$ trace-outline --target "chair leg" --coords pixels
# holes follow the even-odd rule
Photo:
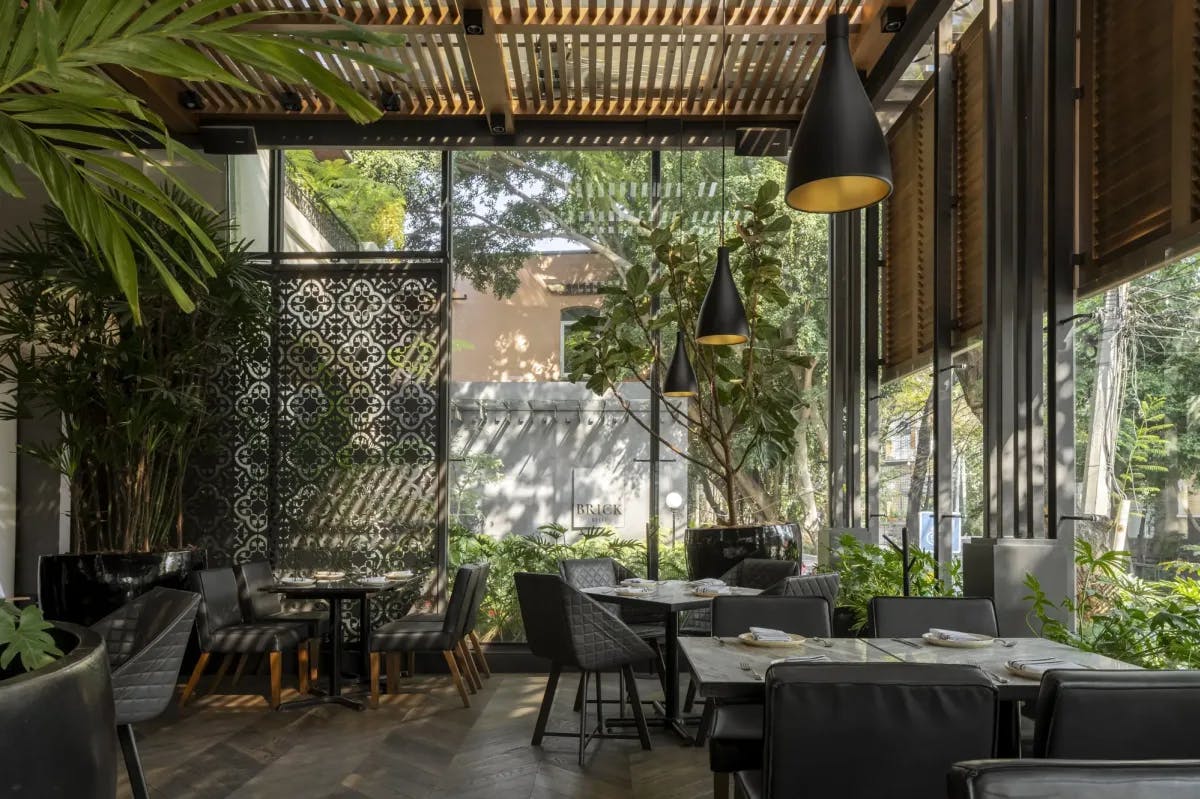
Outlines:
[[[667,675],[664,655],[657,639],[650,639],[649,642],[654,653],[654,666],[663,688],[664,692],[667,690]]]
[[[480,639],[475,631],[471,631],[469,635],[470,641],[475,655],[478,662],[479,669],[485,678],[490,678],[492,674],[484,653]]]
[[[561,672],[561,664],[553,663],[550,671],[535,728],[531,745],[540,746],[544,736]]]
[[[407,673],[410,678],[415,676],[415,652],[408,652],[406,660],[406,669]]]
[[[474,679],[471,674],[470,668],[463,657],[461,646],[459,645],[452,650],[459,668],[459,670],[470,693],[475,694],[478,690],[476,687]]]
[[[315,683],[319,680],[319,666],[321,646],[321,641],[319,637],[310,639],[309,646],[310,682]]]
[[[460,640],[456,649],[464,666],[464,672],[468,677],[473,686],[475,691],[482,690],[483,685],[482,680],[479,674],[466,644],[466,640]]]
[[[269,653],[270,675],[270,706],[273,710],[278,709],[281,703],[282,689],[282,653],[278,651],[273,651]]]
[[[228,653],[223,656],[213,683],[210,687],[208,694],[212,695],[216,694],[219,687],[228,669],[236,655],[233,653]]]
[[[379,704],[380,694],[380,653],[376,652],[371,652],[369,656],[370,700],[371,706],[377,708]],[[391,675],[389,672],[389,692],[391,689]]]
[[[465,707],[470,708],[470,700],[466,684],[457,664],[454,652],[450,650],[444,650],[443,655],[449,669],[452,680]]]
[[[297,648],[297,657],[298,689],[301,694],[308,694],[310,689],[309,682],[311,676],[309,658],[310,652],[309,641],[304,641]]]
[[[579,713],[584,701],[583,689],[584,690],[583,680],[581,678],[577,688],[573,711]]]
[[[713,795],[714,799],[730,799],[730,775],[726,773],[713,772]]]
[[[194,690],[207,664],[210,654],[209,652],[201,652],[192,673],[181,694],[179,702],[179,708],[183,709]]]
[[[707,699],[704,704],[695,741],[695,746],[704,746],[712,724],[712,720],[716,709],[716,703],[711,699]]]
[[[587,718],[587,703],[586,698],[590,673],[585,670],[580,675],[581,695],[585,700],[581,704],[578,738],[578,764],[583,767],[585,758],[585,751],[587,740],[586,732]]]
[[[138,752],[134,732],[132,726],[126,724],[117,726],[118,737],[120,742],[129,779],[131,791],[134,799],[149,799],[149,794]]]
[[[690,714],[693,710],[694,705],[697,693],[696,683],[694,679],[689,681],[689,683],[683,707],[684,713]]]
[[[235,688],[242,674],[249,657],[249,653],[242,653],[239,657],[234,673],[231,680],[231,689]]]
[[[641,746],[645,750],[651,750],[651,745],[648,728],[639,695],[635,676],[631,665],[626,665],[621,668],[625,678],[625,684],[635,721]]]
[[[387,690],[389,694],[395,694],[399,693],[400,672],[400,653],[387,653],[386,659]]]

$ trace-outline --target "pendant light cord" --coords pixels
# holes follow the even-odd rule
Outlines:
[[[726,184],[726,123],[727,119],[726,108],[727,98],[726,94],[727,42],[726,28],[727,24],[727,0],[722,0],[722,50],[720,78],[721,82],[721,204],[719,211],[719,246],[725,246],[725,240]]]

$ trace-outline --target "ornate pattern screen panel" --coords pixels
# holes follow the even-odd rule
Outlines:
[[[438,518],[444,492],[439,436],[445,350],[442,328],[444,293],[441,269],[374,267],[279,271],[273,281],[273,329],[268,336],[270,357],[264,381],[266,402],[251,402],[248,393],[261,393],[260,383],[230,378],[219,383],[216,402],[228,416],[213,467],[197,469],[194,496],[203,497],[192,517],[193,540],[210,546],[210,562],[239,562],[271,552],[276,568],[284,573],[336,568],[356,576],[409,568],[419,576],[407,589],[389,593],[371,603],[373,625],[404,614],[415,603],[431,601],[437,586]],[[250,349],[229,362],[234,376],[248,371],[242,359],[256,350]],[[274,501],[239,503],[238,490],[258,498],[264,491]],[[357,612],[345,616],[347,635],[356,636]]]

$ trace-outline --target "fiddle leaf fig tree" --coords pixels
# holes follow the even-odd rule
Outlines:
[[[790,297],[783,287],[782,249],[791,221],[778,204],[779,184],[770,181],[761,186],[754,201],[741,206],[734,234],[724,242],[730,248],[733,270],[746,307],[750,333],[747,343],[736,346],[708,346],[695,343],[695,322],[714,268],[716,241],[704,241],[697,232],[683,230],[680,219],[652,230],[643,242],[654,254],[654,265],[633,264],[606,290],[603,311],[575,322],[568,337],[572,380],[584,382],[595,394],[613,394],[632,420],[651,433],[648,423],[634,413],[623,391],[637,382],[662,398],[662,408],[689,431],[686,449],[660,434],[659,441],[698,469],[720,525],[734,525],[764,520],[740,473],[749,464],[766,470],[790,457],[796,443],[797,412],[804,400],[789,365],[809,365],[812,357],[796,351],[794,339],[780,327]],[[656,361],[662,374],[672,351],[656,342],[672,342],[677,329],[684,333],[685,346],[699,382],[699,395],[677,402],[667,398],[649,377]],[[659,295],[659,308],[655,313],[653,296]]]

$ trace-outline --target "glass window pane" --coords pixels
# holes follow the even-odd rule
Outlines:
[[[266,252],[269,244],[270,151],[263,150],[253,155],[228,155],[229,193],[229,217],[235,237],[245,241],[252,252]]]

